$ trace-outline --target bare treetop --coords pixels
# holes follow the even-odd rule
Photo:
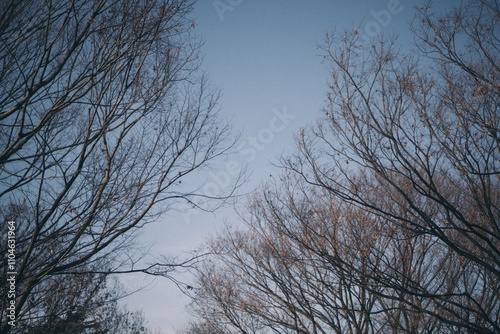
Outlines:
[[[27,325],[44,312],[31,305],[37,289],[59,275],[87,271],[112,272],[120,257],[131,243],[134,230],[155,219],[181,199],[198,206],[205,197],[196,191],[203,183],[191,183],[191,189],[179,181],[193,174],[231,146],[228,127],[217,115],[218,92],[211,90],[199,68],[198,51],[201,44],[190,34],[193,24],[189,17],[193,2],[189,0],[162,0],[32,1],[1,1],[0,34],[0,189],[2,219],[15,221],[17,225],[17,284],[16,309],[18,320]],[[5,309],[2,303],[2,317],[1,334],[9,331],[4,315]]]

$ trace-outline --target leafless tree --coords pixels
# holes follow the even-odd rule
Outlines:
[[[36,288],[44,288],[44,293],[37,294],[37,300],[32,300],[28,308],[30,311],[18,325],[23,331],[38,334],[67,333],[125,333],[146,334],[151,332],[148,328],[143,314],[139,311],[130,311],[117,303],[124,295],[124,291],[118,282],[111,279],[106,275],[98,274],[74,275],[52,277]]]
[[[436,305],[432,315],[441,322],[454,326],[460,331],[494,333],[500,330],[500,304],[498,292],[500,285],[500,239],[499,216],[500,211],[499,58],[498,22],[500,14],[498,1],[478,0],[469,2],[442,14],[433,13],[431,5],[419,8],[413,28],[417,49],[416,57],[402,52],[395,40],[383,38],[373,45],[360,45],[358,32],[354,30],[341,35],[327,36],[324,58],[332,65],[330,103],[325,110],[326,118],[310,131],[303,131],[298,138],[299,154],[283,162],[285,166],[299,173],[310,183],[322,187],[339,198],[385,219],[391,224],[403,227],[416,236],[435,240],[449,257],[444,263],[457,266],[448,277],[456,286],[445,288],[439,284],[423,285],[416,282],[405,286],[396,278],[379,273],[378,282],[410,295],[429,298]]]
[[[109,266],[98,270],[113,272],[120,258],[131,244],[136,231],[183,199],[196,207],[209,199],[199,191],[201,185],[192,176],[214,158],[224,153],[231,144],[227,125],[217,117],[217,92],[211,90],[205,77],[199,71],[199,43],[190,31],[194,25],[189,18],[193,0],[122,0],[68,1],[0,0],[0,190],[2,222],[14,220],[16,228],[16,294],[15,303],[18,321],[33,310],[27,309],[30,298],[36,297],[38,287],[53,276],[85,273],[106,262]],[[2,289],[0,334],[10,330],[5,317],[7,296]],[[155,265],[148,270],[156,275],[164,270]],[[4,239],[0,245],[2,254],[6,254],[7,244]],[[3,264],[0,275],[4,279],[8,268]],[[2,224],[2,237],[6,239],[6,224]]]
[[[379,217],[337,199],[324,189],[308,186],[292,175],[287,175],[280,183],[268,189],[252,201],[249,218],[245,220],[249,229],[245,232],[228,231],[210,243],[210,250],[217,256],[201,267],[195,286],[196,292],[190,309],[201,322],[192,324],[192,328],[204,329],[222,333],[289,333],[409,333],[444,330],[443,326],[427,313],[434,305],[424,298],[381,284],[374,278],[381,273],[405,284],[415,281],[421,284],[438,284],[449,287],[450,281],[436,283],[452,270],[431,270],[438,264],[443,263],[448,254],[440,254],[439,246],[434,240],[412,237],[406,230],[396,226],[389,226]]]
[[[413,26],[416,50],[405,52],[395,38],[382,37],[372,44],[363,45],[364,40],[356,29],[327,36],[324,46],[325,60],[332,66],[329,100],[324,117],[318,125],[297,134],[297,154],[282,159],[286,177],[256,199],[247,219],[249,232],[228,232],[212,245],[217,256],[213,263],[201,268],[192,309],[204,324],[221,332],[332,333],[500,333],[500,116],[500,41],[499,36],[500,4],[494,0],[475,0],[461,3],[456,8],[437,14],[431,4],[418,8]]]

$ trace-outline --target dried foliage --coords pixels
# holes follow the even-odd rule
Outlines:
[[[197,293],[191,309],[201,320],[196,326],[220,333],[500,333],[500,33],[500,3],[492,0],[462,2],[460,7],[437,15],[430,5],[418,9],[413,28],[417,52],[404,53],[395,39],[382,38],[372,45],[360,45],[360,34],[356,30],[327,36],[324,46],[325,59],[332,67],[329,100],[324,117],[315,127],[302,131],[297,137],[297,154],[282,160],[285,171],[283,178],[254,199],[247,219],[248,232],[229,231],[210,244],[217,256],[199,271]]]

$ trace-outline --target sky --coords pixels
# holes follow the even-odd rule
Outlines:
[[[235,132],[241,136],[235,153],[218,162],[208,174],[208,184],[224,186],[236,167],[246,167],[250,177],[241,192],[247,192],[259,186],[271,175],[280,173],[275,166],[278,156],[294,150],[293,136],[303,127],[314,124],[321,115],[321,109],[325,106],[329,71],[327,64],[322,62],[322,53],[318,46],[323,40],[326,32],[335,29],[338,33],[356,24],[370,38],[374,39],[382,33],[397,33],[403,42],[410,40],[408,25],[414,16],[413,6],[419,2],[415,0],[308,0],[198,0],[193,14],[196,35],[203,40],[203,67],[214,85],[221,88],[220,115],[230,121]],[[148,227],[139,241],[151,247],[150,252],[157,254],[181,255],[200,246],[206,238],[220,230],[227,224],[237,224],[238,218],[231,207],[219,209],[215,214],[194,211],[172,212]],[[175,329],[180,329],[190,319],[185,308],[189,301],[170,280],[136,275],[123,278],[124,285],[130,289],[148,285],[143,290],[123,300],[130,309],[142,309],[151,328],[160,330],[165,334],[175,333]]]

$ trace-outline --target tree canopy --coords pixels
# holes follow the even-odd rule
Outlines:
[[[280,179],[266,187],[248,203],[248,212],[241,214],[248,227],[247,232],[229,230],[210,242],[210,249],[216,254],[211,262],[200,267],[191,311],[200,320],[187,329],[197,333],[496,333],[500,330],[500,49],[499,36],[500,4],[493,0],[473,0],[443,12],[435,12],[431,4],[417,8],[412,27],[415,43],[411,51],[402,48],[396,38],[383,36],[367,44],[357,29],[328,34],[322,46],[325,62],[330,65],[329,102],[318,125],[302,130],[296,137],[296,154],[281,158],[283,173]]]
[[[231,146],[227,124],[217,116],[218,92],[214,91],[199,68],[199,42],[191,32],[194,25],[190,17],[193,0],[119,0],[71,1],[5,0],[0,2],[0,215],[2,220],[0,249],[3,256],[0,276],[5,283],[9,272],[15,272],[16,295],[12,298],[2,288],[0,297],[1,333],[22,332],[22,326],[41,324],[51,316],[49,310],[38,303],[42,300],[65,300],[53,286],[72,282],[74,292],[91,279],[70,279],[79,275],[104,275],[115,272],[125,259],[133,264],[141,254],[128,253],[137,231],[146,224],[155,220],[181,200],[197,206],[206,196],[198,192],[201,183],[180,184]],[[15,269],[8,270],[8,221],[13,221],[15,230]],[[170,271],[175,262],[147,268],[128,268],[158,275]],[[9,326],[6,315],[9,302],[15,303],[16,327]]]

